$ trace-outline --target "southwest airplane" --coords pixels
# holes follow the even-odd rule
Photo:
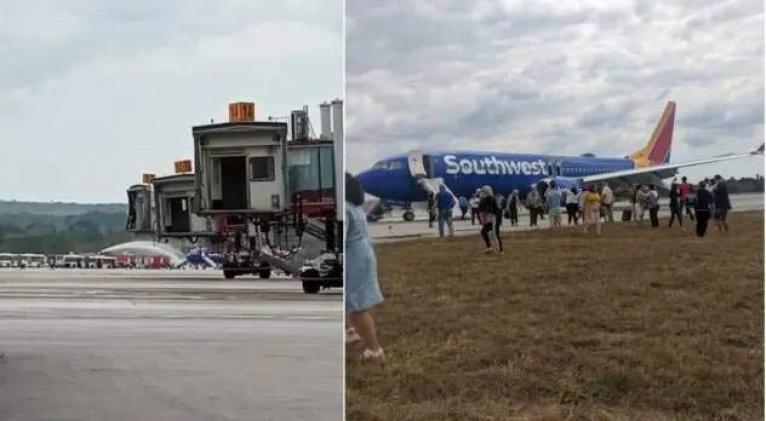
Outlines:
[[[371,168],[358,174],[357,178],[366,192],[381,199],[376,211],[369,213],[369,220],[379,219],[385,210],[396,204],[405,208],[404,219],[408,221],[415,219],[411,208],[411,203],[426,201],[428,195],[436,192],[441,183],[455,196],[470,198],[480,186],[490,185],[495,193],[506,195],[517,189],[523,196],[533,188],[544,189],[543,184],[555,179],[558,186],[565,188],[576,187],[598,182],[652,184],[660,184],[663,179],[673,177],[679,168],[763,154],[764,146],[748,153],[723,155],[701,160],[679,163],[670,163],[670,157],[674,125],[675,103],[671,101],[667,105],[648,142],[644,148],[623,158],[599,158],[591,154],[575,156],[468,151],[416,151],[391,157],[378,162]]]

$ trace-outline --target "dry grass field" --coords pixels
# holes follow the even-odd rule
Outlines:
[[[678,419],[763,420],[763,295],[764,235],[762,212],[730,214],[732,230],[728,235],[712,229],[701,240],[689,232],[618,223],[606,226],[601,239],[572,230],[555,233],[547,230],[505,234],[505,255],[485,255],[479,236],[444,240],[428,239],[376,246],[381,284],[387,300],[375,313],[388,360],[382,365],[360,362],[354,348],[347,351],[346,398],[347,420],[674,420]]]

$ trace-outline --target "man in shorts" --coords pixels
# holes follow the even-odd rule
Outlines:
[[[715,175],[714,179],[713,200],[715,209],[714,212],[714,219],[716,220],[716,224],[719,231],[723,228],[726,232],[730,231],[727,222],[727,215],[731,207],[728,191],[725,182],[720,175]]]
[[[551,181],[549,185],[549,189],[546,191],[545,196],[550,218],[550,224],[553,229],[561,229],[561,193],[557,186],[555,181]]]

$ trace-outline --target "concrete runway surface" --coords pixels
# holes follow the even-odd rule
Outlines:
[[[316,295],[304,295],[299,283],[289,280],[263,281],[248,277],[226,282],[219,271],[171,271],[0,269],[0,354],[0,420],[337,420],[342,418],[342,290],[333,288]]]
[[[401,219],[401,212],[394,212],[377,222],[369,223],[369,231],[373,243],[384,243],[432,237],[438,237],[438,226],[435,221],[432,229],[428,227],[428,216],[425,209],[415,209],[416,221],[406,222]],[[759,210],[764,209],[764,195],[760,193],[749,193],[747,194],[731,195],[733,212]],[[504,219],[501,228],[502,232],[515,231],[526,231],[534,229],[546,229],[551,227],[548,217],[541,221],[539,219],[537,228],[529,226],[529,215],[526,209],[522,207],[519,214],[519,226],[511,228],[509,219]],[[466,214],[467,220],[460,220],[459,213],[455,211],[454,225],[455,235],[477,235],[481,228],[478,224],[472,225],[470,219],[470,214]],[[622,209],[631,207],[629,202],[620,202],[614,205],[614,221],[620,221]],[[667,197],[660,201],[659,217],[670,217]],[[561,215],[563,224],[567,228],[567,217],[565,213]],[[649,217],[648,212],[645,216],[645,221],[649,225]]]

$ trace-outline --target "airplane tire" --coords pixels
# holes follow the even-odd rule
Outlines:
[[[313,280],[302,280],[302,286],[305,293],[310,294],[314,294],[318,293],[321,287],[321,281],[319,280],[320,274],[316,269],[308,269],[302,273],[302,278],[313,278]]]
[[[414,220],[415,218],[414,212],[407,210],[409,211],[405,211],[403,215],[403,219],[408,222],[410,222]]]
[[[236,272],[231,270],[224,270],[223,273],[225,279],[232,279],[236,277]]]

